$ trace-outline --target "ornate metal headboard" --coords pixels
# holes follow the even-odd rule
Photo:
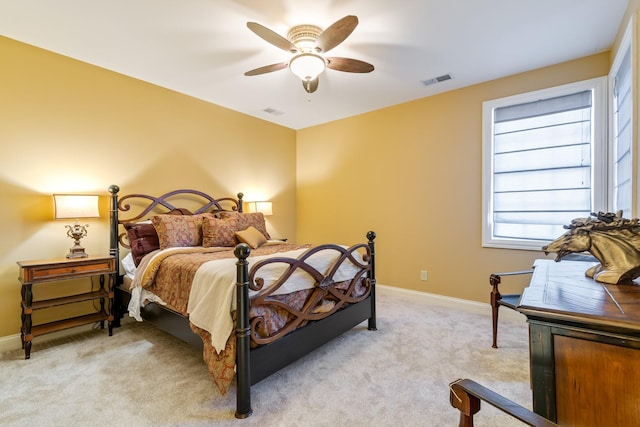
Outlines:
[[[149,216],[166,213],[185,208],[187,203],[192,214],[211,213],[226,211],[243,212],[243,193],[238,193],[237,198],[227,197],[217,199],[200,191],[188,189],[181,189],[169,192],[159,196],[155,196],[144,194],[131,194],[118,198],[118,193],[121,189],[116,185],[111,185],[108,190],[111,194],[110,215],[110,254],[119,260],[119,246],[129,247],[126,241],[126,233],[120,231],[120,224],[147,219]],[[131,216],[124,218],[120,218],[121,212],[130,212]],[[119,276],[119,262],[115,262],[118,267]]]

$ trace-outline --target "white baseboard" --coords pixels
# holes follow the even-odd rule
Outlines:
[[[376,288],[382,288],[383,292],[389,291],[389,292],[409,295],[414,298],[419,298],[423,299],[427,302],[458,309],[463,309],[475,313],[491,315],[491,306],[489,303],[485,303],[435,294],[391,286],[376,284]],[[500,316],[504,315],[517,317],[523,315],[513,310],[500,310]],[[489,291],[487,291],[487,297],[489,297]]]

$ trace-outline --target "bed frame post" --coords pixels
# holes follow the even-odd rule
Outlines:
[[[250,336],[249,313],[249,279],[247,258],[250,253],[250,249],[247,244],[241,243],[235,247],[234,253],[238,260],[236,264],[237,268],[236,296],[237,300],[236,323],[236,378],[237,386],[236,397],[237,403],[235,415],[236,418],[246,418],[252,415],[250,389]]]
[[[371,316],[368,320],[368,329],[373,331],[377,330],[376,321],[376,300],[375,289],[376,285],[375,264],[375,245],[374,241],[376,237],[376,233],[372,231],[369,231],[366,236],[368,240],[368,245],[370,249],[370,270],[368,274],[369,279],[371,284],[371,289],[370,293],[371,299]]]
[[[113,280],[114,287],[121,283],[120,269],[119,244],[118,233],[119,229],[118,210],[118,193],[120,189],[117,185],[111,185],[107,190],[111,193],[110,208],[110,245],[109,254],[115,258],[115,276]],[[112,303],[112,307],[110,311],[113,316],[112,327],[121,327],[121,298],[118,293],[111,289],[110,292],[114,292],[114,299]]]
[[[117,185],[111,185],[108,189],[111,194],[110,213],[110,249],[109,251],[110,255],[115,257],[116,261],[116,279],[119,279],[119,268],[120,264],[119,259],[118,225],[118,193],[120,189]]]
[[[238,203],[238,211],[239,213],[243,213],[243,209],[244,209],[243,205],[244,201],[243,200],[244,195],[242,192],[238,192],[240,193],[237,193]]]

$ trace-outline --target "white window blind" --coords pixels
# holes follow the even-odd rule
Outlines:
[[[498,238],[519,239],[551,240],[562,234],[562,225],[569,223],[572,218],[583,216],[588,217],[591,209],[591,120],[592,91],[584,91],[574,94],[495,109],[494,125],[494,173],[493,212],[494,236]]]

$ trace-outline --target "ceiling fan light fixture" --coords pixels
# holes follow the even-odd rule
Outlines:
[[[327,68],[336,71],[355,73],[368,73],[374,71],[374,66],[361,60],[349,58],[333,57],[329,58],[322,56],[344,41],[353,31],[358,24],[358,18],[354,15],[347,15],[324,29],[314,25],[299,25],[291,28],[286,38],[262,25],[255,22],[247,22],[247,27],[258,36],[274,46],[291,53],[293,57],[287,62],[281,62],[260,67],[244,72],[245,76],[256,76],[288,68],[301,80],[303,87],[307,93],[314,93],[318,88],[319,76]]]
[[[289,61],[289,67],[292,73],[302,80],[305,81],[315,80],[324,70],[326,65],[325,59],[316,53],[302,53],[295,56]]]

